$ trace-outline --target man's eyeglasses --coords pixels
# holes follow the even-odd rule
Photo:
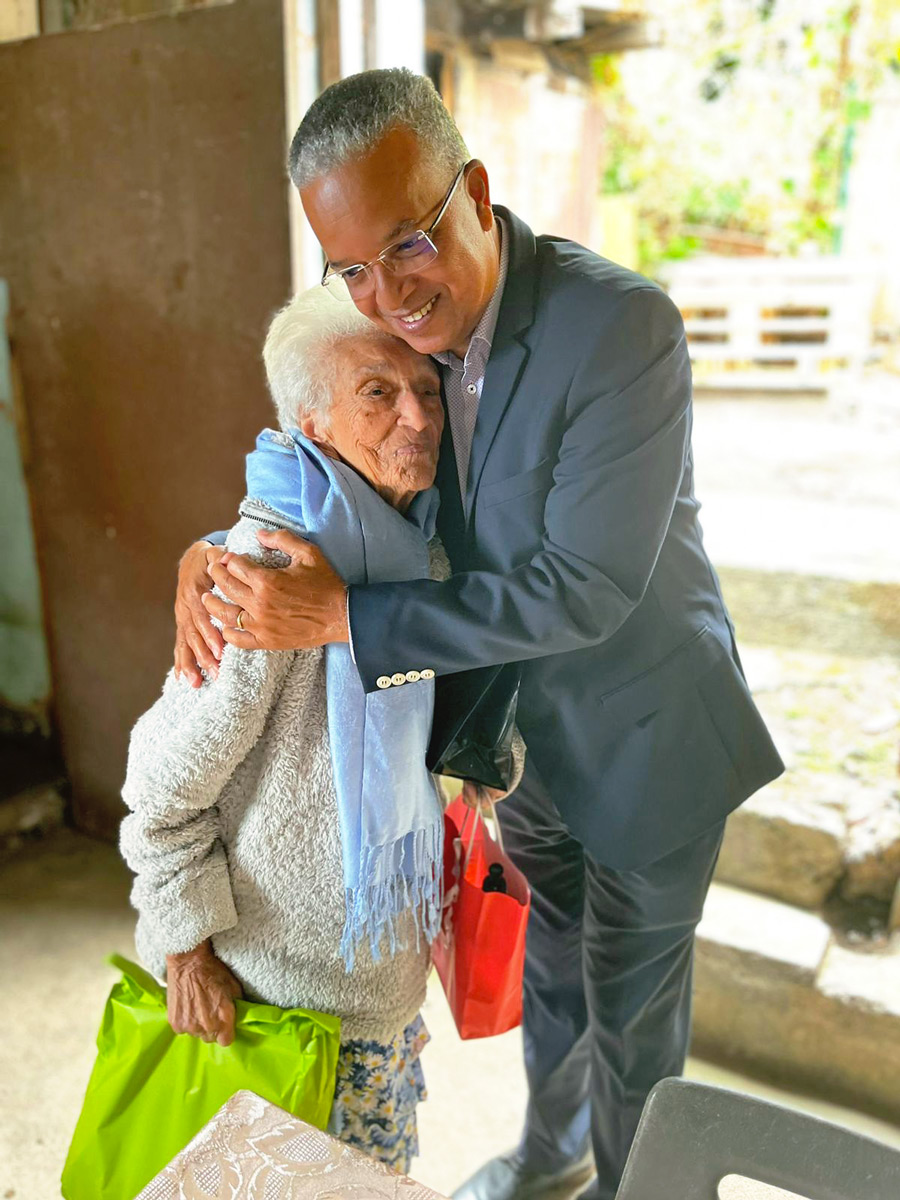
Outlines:
[[[374,290],[375,278],[372,269],[375,263],[380,263],[384,269],[397,276],[404,276],[420,270],[432,262],[438,254],[438,249],[432,237],[450,204],[470,162],[466,162],[459,169],[443,201],[435,219],[427,230],[415,230],[388,246],[378,255],[368,263],[351,265],[336,272],[326,263],[321,283],[335,297],[343,300],[364,298]]]

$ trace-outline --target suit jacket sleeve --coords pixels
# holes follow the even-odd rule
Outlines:
[[[503,575],[481,570],[458,573],[446,582],[417,581],[351,587],[349,598],[350,625],[357,664],[365,689],[374,689],[376,677],[402,670],[431,668],[438,674],[569,651],[602,642],[616,632],[643,597],[668,529],[690,446],[691,379],[689,358],[680,314],[664,293],[648,286],[625,295],[572,374],[566,406],[566,418],[546,505],[540,546],[528,562]]]

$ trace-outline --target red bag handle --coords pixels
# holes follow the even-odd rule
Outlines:
[[[467,849],[463,865],[463,874],[465,874],[469,864],[474,847],[475,837],[479,820],[484,821],[484,816],[481,809],[468,808],[460,830],[460,840],[464,842],[465,830],[469,820],[469,815],[473,816],[471,836]],[[505,856],[505,850],[499,820],[497,819],[495,806],[492,801],[489,806],[490,814],[496,834],[495,840],[501,851]]]

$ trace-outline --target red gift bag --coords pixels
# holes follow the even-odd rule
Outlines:
[[[433,958],[461,1039],[481,1038],[505,1032],[521,1024],[526,927],[530,908],[530,889],[526,880],[489,833],[481,815],[470,810],[459,796],[445,812],[445,892],[447,899],[442,930],[433,946]],[[492,863],[501,863],[508,892],[485,892],[482,886]]]

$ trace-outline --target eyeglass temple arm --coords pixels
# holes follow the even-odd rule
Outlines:
[[[455,178],[435,219],[427,231],[423,231],[429,236],[435,229],[447,210],[454,196],[460,181],[463,177],[467,168],[472,160],[467,160],[459,169]]]

